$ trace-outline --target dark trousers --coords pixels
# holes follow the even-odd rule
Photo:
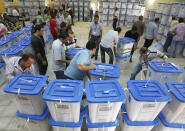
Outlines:
[[[118,19],[116,18],[114,18],[113,21],[113,29],[116,30],[117,23]]]
[[[170,45],[171,45],[173,38],[173,34],[169,31],[167,35],[167,38],[165,42],[163,51],[167,52]]]
[[[56,75],[56,79],[65,79],[64,72],[65,71],[54,71],[55,75]]]
[[[58,39],[57,38],[57,35],[52,35],[54,40]]]
[[[43,58],[46,60],[47,64],[45,65],[43,65],[42,61],[40,59],[36,58],[37,66],[38,64],[39,74],[41,75],[45,75],[47,71],[48,63],[46,58]]]
[[[73,79],[65,75],[64,74],[64,79],[66,79],[73,80]]]
[[[103,63],[105,63],[105,51],[109,56],[109,64],[113,64],[114,59],[113,52],[111,48],[104,48],[104,47],[100,45],[101,57],[102,64]]]
[[[62,7],[65,12],[65,4],[62,4]]]
[[[100,36],[95,36],[91,35],[91,41],[94,41],[96,45],[95,59],[97,60],[98,56],[99,48],[100,40]]]
[[[130,80],[135,80],[135,78],[137,75],[142,69],[142,64],[137,64],[135,68],[134,69],[134,70],[131,74]]]
[[[144,45],[144,47],[148,48],[148,47],[152,45],[153,39],[149,40],[150,39],[146,39]]]

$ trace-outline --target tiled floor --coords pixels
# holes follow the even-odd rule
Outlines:
[[[26,122],[26,120],[16,117],[15,112],[16,114],[16,109],[15,105],[12,100],[13,98],[9,96],[5,93],[4,94],[3,89],[7,83],[5,83],[0,89],[0,131],[27,131],[25,130],[27,129],[23,128]],[[85,47],[86,43],[88,39],[88,36],[90,23],[78,22],[79,23],[75,23],[75,25],[73,28],[75,34],[78,40],[78,44],[82,47]],[[138,60],[139,55],[137,50],[133,57],[133,63],[129,63],[128,68],[122,72],[121,79],[121,83],[123,86],[124,89],[126,87],[126,83],[129,78],[132,71]],[[182,68],[185,66],[185,58],[183,57],[179,57],[176,59],[170,59],[169,61],[174,63],[178,65]],[[53,71],[52,73],[51,64],[51,55],[50,52],[47,56],[49,63],[49,65],[47,75],[48,75],[50,80],[54,79],[55,77]],[[103,34],[104,34],[110,29],[112,29],[112,27],[104,27],[103,30]],[[142,46],[144,42],[143,38],[142,37],[139,43],[139,47],[141,47]],[[123,29],[121,35],[119,36],[124,36],[124,34],[127,30],[127,28],[121,28]],[[86,127],[84,125],[82,128],[83,131],[87,131]],[[137,79],[140,79],[141,75],[138,75]],[[98,61],[100,62],[100,57],[99,55]],[[117,128],[117,131],[119,131],[119,128]]]

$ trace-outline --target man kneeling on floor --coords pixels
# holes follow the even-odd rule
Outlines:
[[[5,73],[7,77],[8,81],[12,80],[16,75],[24,73],[27,74],[35,74],[33,63],[34,63],[34,56],[31,54],[25,54],[21,57],[18,57],[18,56],[10,58],[8,62],[6,64],[6,73]]]
[[[142,47],[140,50],[140,54],[139,61],[135,68],[134,67],[134,71],[131,73],[131,77],[130,80],[135,80],[136,75],[142,70],[143,70],[145,78],[146,78],[148,67],[148,61],[150,61],[158,57],[163,58],[164,62],[164,63],[168,63],[168,57],[163,53],[157,50],[153,51],[151,51],[145,47]]]

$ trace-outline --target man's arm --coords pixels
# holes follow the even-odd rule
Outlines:
[[[114,41],[114,47],[113,48],[115,57],[117,57],[117,48],[116,48],[119,41],[119,37],[120,36],[116,35]]]
[[[141,27],[141,34],[140,35],[142,36],[145,30],[145,24],[143,23]]]
[[[91,69],[96,69],[96,65],[93,64],[89,66],[83,65],[82,64],[78,64],[77,67],[79,70],[83,71],[87,71]]]
[[[157,37],[158,29],[156,26],[154,29],[154,38],[157,42],[158,41]]]
[[[100,35],[100,42],[102,38],[102,34],[103,32],[101,28]]]
[[[71,62],[68,60],[57,60],[58,62],[65,63],[69,64]]]
[[[164,63],[168,63],[168,57],[163,53],[158,50],[157,51],[157,56],[163,59],[164,61]]]
[[[90,28],[88,40],[90,40],[91,35],[92,31]]]
[[[9,82],[10,81],[14,78],[13,72],[14,70],[14,65],[13,67],[14,64],[13,63],[9,61],[6,65],[6,69],[5,74]]]

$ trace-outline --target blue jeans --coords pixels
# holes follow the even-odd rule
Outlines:
[[[134,69],[134,70],[131,74],[130,80],[135,80],[135,78],[137,75],[142,69],[142,64],[137,64],[135,68]]]
[[[182,41],[177,41],[173,40],[171,45],[170,50],[168,54],[169,57],[174,57],[175,58],[178,50],[178,46],[182,43],[184,42]]]
[[[167,35],[167,38],[165,42],[163,51],[167,52],[169,47],[170,46],[173,39],[173,34],[169,31]]]
[[[54,71],[55,75],[56,75],[56,79],[65,79],[64,72],[65,71]]]
[[[104,47],[100,45],[101,57],[102,64],[103,63],[105,63],[105,52],[109,55],[110,59],[109,57],[109,64],[113,64],[114,59],[113,54],[113,52],[111,48],[104,48]]]

